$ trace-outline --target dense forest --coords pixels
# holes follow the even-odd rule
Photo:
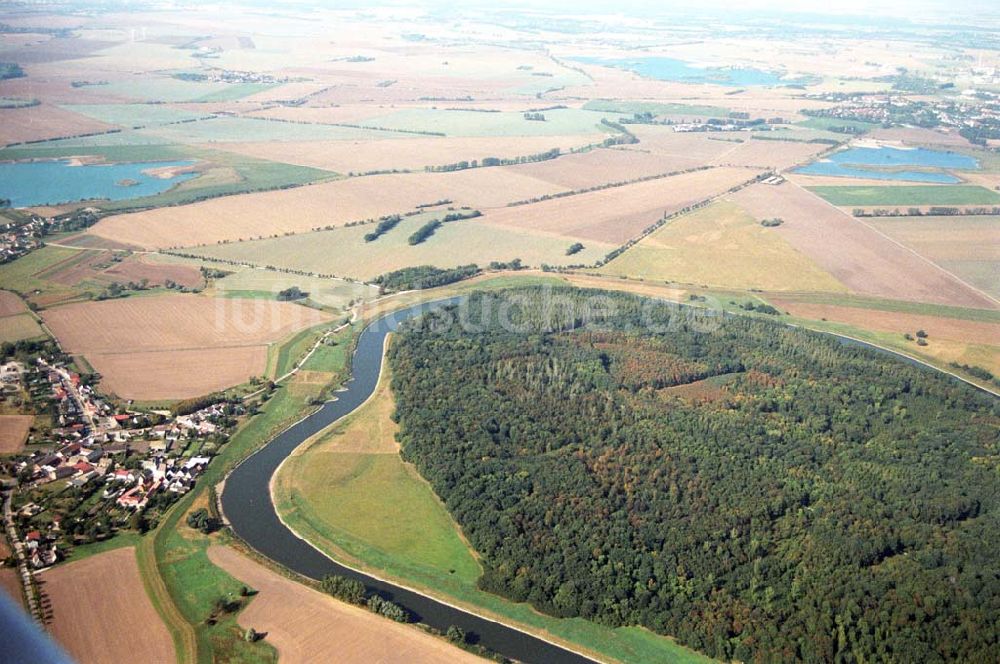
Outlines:
[[[404,326],[390,351],[402,451],[431,483],[483,558],[482,588],[559,616],[578,616],[609,625],[642,625],[720,659],[754,661],[865,662],[1000,662],[1000,439],[1000,410],[995,400],[949,378],[858,346],[757,316],[697,317],[688,309],[626,295],[567,290],[528,289],[470,296],[468,311],[444,310]]]

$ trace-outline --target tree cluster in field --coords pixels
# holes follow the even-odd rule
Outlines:
[[[402,217],[396,213],[395,215],[384,216],[380,218],[374,230],[366,234],[364,237],[365,242],[371,242],[377,239],[396,226],[402,221]]]
[[[369,595],[364,585],[358,580],[338,575],[326,575],[321,582],[321,586],[324,591],[340,600],[353,604],[366,607],[372,612],[402,623],[410,622],[410,615],[403,607],[374,593]]]
[[[776,227],[782,225],[784,222],[784,220],[780,218],[767,218],[760,221],[761,226],[766,227]]]
[[[546,121],[544,114],[539,112],[526,112],[522,115],[524,119],[530,121],[537,121],[542,122]]]
[[[961,370],[973,377],[986,382],[990,382],[1000,387],[1000,380],[989,370],[977,365],[961,364],[952,361],[949,365],[953,368]]]
[[[25,73],[18,64],[10,62],[0,62],[0,80],[10,79],[24,77]]]
[[[301,290],[298,286],[292,286],[278,292],[275,298],[279,301],[294,301],[307,298],[309,293]]]
[[[422,243],[432,236],[443,224],[482,216],[482,213],[478,210],[470,210],[468,211],[460,211],[450,212],[440,219],[432,219],[426,223],[409,236],[408,243],[412,246]]]
[[[641,625],[724,661],[994,661],[1000,648],[996,619],[1000,605],[1000,474],[1000,408],[995,400],[948,376],[906,364],[886,354],[760,317],[697,315],[695,309],[609,292],[538,288],[471,296],[467,310],[431,313],[402,329],[389,351],[403,454],[431,483],[483,559],[481,588],[560,617],[578,616],[610,626]]]
[[[583,244],[579,242],[576,242],[569,246],[565,252],[567,256],[575,255],[581,251],[585,248]]]
[[[479,267],[473,263],[468,265],[445,269],[427,265],[404,268],[378,276],[373,282],[383,293],[432,288],[456,282],[470,277],[479,273]]]
[[[198,530],[204,534],[209,534],[219,529],[222,524],[220,520],[212,516],[206,508],[199,508],[188,515],[186,519],[187,526]]]

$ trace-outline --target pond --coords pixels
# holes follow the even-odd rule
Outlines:
[[[964,154],[920,148],[898,148],[887,146],[874,147],[855,147],[835,153],[821,160],[797,169],[797,173],[815,175],[952,184],[962,181],[943,169],[979,169],[977,159]]]
[[[645,77],[661,80],[688,83],[703,83],[736,87],[805,85],[805,79],[786,79],[779,73],[746,67],[698,67],[682,60],[666,57],[651,56],[639,58],[619,58],[577,57],[572,60],[584,63],[625,69]]]
[[[76,160],[61,160],[0,163],[0,199],[9,199],[11,207],[28,207],[100,199],[115,201],[144,197],[161,193],[181,182],[197,177],[198,173],[188,172],[177,173],[169,171],[191,165],[194,161],[173,161],[80,165]]]

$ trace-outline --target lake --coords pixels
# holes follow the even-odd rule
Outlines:
[[[158,177],[143,172],[148,170],[192,165],[193,161],[167,161],[109,164],[76,165],[70,159],[46,161],[0,163],[0,198],[10,199],[12,207],[27,207],[99,199],[115,201],[137,198],[161,193],[181,182],[197,177],[198,173],[182,173],[169,177]]]
[[[881,146],[877,147],[855,147],[835,153],[821,160],[794,170],[798,173],[814,175],[951,184],[961,181],[942,169],[979,169],[977,159],[964,154],[920,148],[908,149]],[[906,167],[917,167],[942,170],[913,170]]]
[[[666,57],[651,56],[639,58],[619,58],[577,57],[572,59],[579,62],[629,70],[645,77],[661,80],[688,83],[703,83],[735,87],[803,85],[806,79],[786,79],[777,73],[753,68],[729,67],[708,68],[694,66],[682,60]]]

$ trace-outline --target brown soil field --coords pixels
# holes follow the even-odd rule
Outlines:
[[[743,189],[730,197],[758,219],[777,217],[785,222],[775,229],[793,246],[801,251],[854,292],[888,298],[994,309],[997,305],[993,300],[961,282],[953,275],[939,268],[860,221],[794,184],[788,183],[777,186],[759,184]]]
[[[151,262],[141,256],[133,256],[104,271],[103,274],[121,282],[133,281],[137,282],[147,278],[149,285],[164,285],[168,279],[182,286],[193,288],[202,286],[205,282],[197,268],[185,265],[176,265]]]
[[[426,137],[352,141],[272,142],[259,142],[212,144],[211,147],[258,158],[324,169],[346,174],[385,170],[421,170],[426,166],[436,166],[464,161],[481,160],[486,157],[510,158],[542,152],[558,146],[563,151],[601,141],[602,135],[588,135],[548,137]]]
[[[515,172],[533,177],[570,190],[583,189],[606,183],[627,181],[649,176],[662,174],[692,167],[687,159],[680,159],[670,156],[631,150],[609,149],[598,149],[584,153],[567,155],[551,160],[509,167]]]
[[[0,415],[0,454],[9,454],[19,452],[23,447],[34,419],[33,415]]]
[[[71,304],[47,310],[42,315],[67,353],[127,353],[261,345],[278,340],[300,329],[331,320],[330,315],[295,304],[262,300],[216,299],[194,295],[164,295]]]
[[[909,217],[866,219],[879,230],[934,261],[975,260],[1000,262],[1000,217],[970,215],[954,217]]]
[[[931,145],[961,148],[968,148],[973,147],[967,140],[956,132],[949,132],[913,127],[894,127],[892,128],[877,128],[868,133],[869,138],[890,142],[898,142],[911,145]]]
[[[807,162],[815,155],[828,148],[826,145],[783,141],[753,140],[748,139],[736,149],[715,159],[712,163],[720,165],[755,167],[781,171]]]
[[[682,133],[674,132],[671,127],[659,126],[633,125],[628,128],[640,139],[639,143],[618,148],[624,150],[644,152],[673,157],[679,160],[691,160],[695,166],[715,161],[725,160],[727,156],[743,149],[745,144],[720,140],[705,133]]]
[[[8,597],[18,605],[24,607],[23,591],[19,573],[15,568],[5,566],[0,568],[0,592],[6,593]]]
[[[768,296],[768,301],[774,306],[795,316],[817,320],[823,319],[852,325],[864,329],[877,331],[914,334],[919,329],[927,331],[929,341],[943,339],[977,344],[1000,345],[1000,323],[990,323],[926,315],[903,313],[837,305],[817,304]]]
[[[51,622],[47,627],[57,642],[77,661],[89,664],[116,664],[127,661],[158,662],[173,662],[175,657],[174,646],[169,633],[146,594],[133,548],[129,547],[110,551],[51,569],[38,576],[41,591],[51,602]]]
[[[447,173],[422,173],[386,175],[354,178],[284,190],[225,197],[183,206],[170,207],[104,218],[89,230],[91,234],[142,247],[188,246],[270,236],[291,232],[302,232],[414,209],[416,205],[446,199],[453,200],[455,205],[467,205],[483,209],[503,206],[512,201],[560,192],[561,188],[512,171],[508,168],[486,168]]]
[[[102,375],[101,390],[127,399],[162,402],[198,396],[221,390],[243,383],[253,376],[265,374],[268,354],[266,345],[157,352],[140,352],[121,354],[86,354],[87,361]]]
[[[46,103],[37,106],[11,109],[0,109],[0,144],[8,144],[28,141],[48,139],[109,130],[115,127]]]
[[[418,629],[381,618],[361,608],[346,604],[276,573],[228,547],[211,546],[208,551],[209,559],[235,578],[258,591],[249,605],[239,616],[238,621],[241,626],[265,632],[267,642],[277,649],[280,661],[286,664],[317,662],[337,662],[341,664],[367,664],[375,662],[406,662],[410,664],[428,664],[442,662],[479,663],[483,660]]]
[[[669,214],[687,206],[722,193],[728,189],[757,175],[759,171],[735,168],[716,168],[708,170],[544,201],[538,203],[490,211],[483,218],[484,223],[558,234],[568,237],[615,243],[623,243],[653,224],[665,214]]]
[[[17,294],[7,291],[0,290],[0,317],[14,315],[23,313],[27,311],[27,307]]]
[[[229,387],[266,372],[268,346],[303,328],[331,320],[327,314],[293,304],[261,300],[215,299],[190,295],[161,296],[72,304],[46,310],[46,321],[67,352],[82,355],[103,376],[102,389],[124,398],[153,401],[186,398]]]

